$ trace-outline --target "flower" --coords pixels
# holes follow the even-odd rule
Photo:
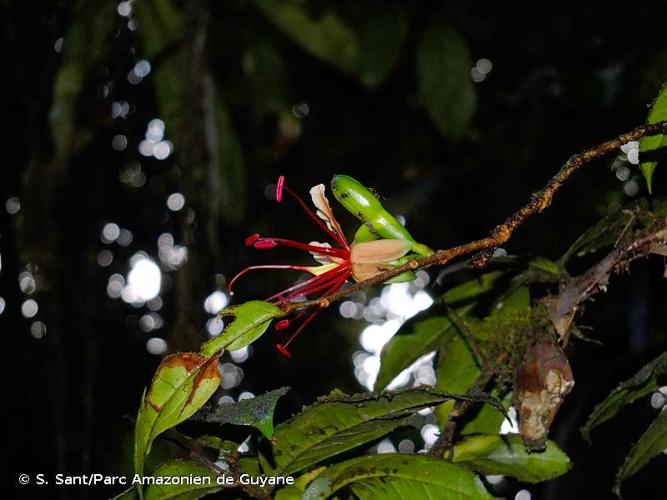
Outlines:
[[[349,243],[339,223],[336,219],[325,193],[324,185],[320,184],[311,188],[310,195],[316,210],[314,211],[295,193],[285,185],[285,180],[282,175],[277,182],[275,198],[278,203],[282,202],[284,193],[288,194],[297,201],[311,218],[332,240],[333,244],[314,241],[305,243],[287,239],[271,237],[264,237],[257,233],[246,238],[245,244],[259,250],[266,250],[281,246],[291,247],[309,252],[319,265],[310,266],[286,264],[257,265],[245,268],[232,278],[228,287],[229,293],[233,294],[232,288],[238,279],[250,271],[274,269],[287,269],[310,273],[311,277],[273,295],[266,300],[279,306],[316,297],[325,298],[341,289],[349,279],[363,281],[390,268],[393,262],[407,254],[411,250],[413,243],[407,240],[395,239],[381,239],[367,242]],[[300,322],[299,326],[284,344],[276,344],[277,349],[285,356],[291,357],[288,347],[319,312],[319,308],[304,308],[289,319],[282,319],[276,323],[275,329],[279,331],[285,330],[295,323]]]

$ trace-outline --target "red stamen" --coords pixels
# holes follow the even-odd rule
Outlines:
[[[278,203],[282,202],[284,190],[297,201],[308,215],[334,240],[343,248],[312,245],[280,238],[263,238],[257,233],[248,236],[245,241],[246,246],[252,246],[257,249],[270,249],[280,245],[307,251],[319,256],[329,256],[336,264],[332,269],[319,275],[315,275],[308,279],[270,297],[267,301],[273,302],[277,305],[292,302],[296,299],[321,292],[321,297],[326,297],[340,289],[352,274],[352,268],[350,260],[350,247],[338,223],[335,219],[325,222],[305,203],[303,199],[285,185],[285,176],[280,176],[276,185],[275,199]],[[287,329],[295,322],[306,316],[296,330],[289,338],[285,344],[275,344],[278,350],[287,357],[291,357],[288,347],[314,318],[320,311],[319,307],[314,310],[306,308],[297,313],[292,319],[281,319],[275,325],[275,330],[280,331]],[[258,265],[245,268],[233,277],[228,284],[228,294],[233,295],[233,286],[240,277],[253,270],[272,269],[286,269],[302,271],[314,274],[310,267],[297,265]],[[329,228],[329,222],[333,227]]]
[[[339,273],[346,268],[344,267],[337,267],[326,272],[318,276],[317,275],[310,278],[305,281],[296,284],[268,298],[267,301],[271,301],[276,299],[280,299],[279,302],[284,302],[284,298],[285,294],[289,294],[294,291],[308,286],[316,283],[321,280],[328,280],[331,276],[339,274]]]
[[[280,353],[289,358],[293,357],[291,355],[291,354],[282,344],[278,343],[277,345],[276,343],[276,348],[278,349]]]
[[[305,289],[297,291],[283,298],[282,301],[286,302],[290,302],[299,297],[300,296],[306,296],[327,289],[331,284],[336,282],[340,277],[340,273],[347,272],[348,268],[341,268],[339,272],[327,279],[317,283],[313,283],[312,286],[306,287]]]
[[[278,245],[282,245],[316,253],[335,256],[346,260],[349,259],[349,251],[345,249],[326,247],[302,243],[297,241],[280,238],[260,238],[253,243],[255,249],[268,249],[273,248]]]
[[[277,344],[276,346],[281,353],[291,358],[291,355],[287,349],[289,346],[298,336],[303,330],[315,317],[322,309],[318,308],[310,314],[290,337],[285,344]],[[332,287],[323,294],[323,297],[334,293],[342,287],[351,274],[351,270],[348,269],[336,282]],[[304,313],[301,313],[298,317]]]
[[[260,240],[253,242],[253,247],[257,249],[270,249],[275,247],[279,245],[278,244],[275,240],[269,239],[258,239]]]
[[[287,349],[290,344],[296,339],[301,332],[315,317],[319,313],[319,309],[318,309],[310,313],[310,314],[290,337],[285,344],[277,344],[276,346],[281,353],[291,358],[291,355]]]
[[[245,241],[245,245],[248,246],[252,246],[260,237],[261,236],[257,233],[254,233],[246,238]]]
[[[250,266],[244,269],[235,275],[229,283],[227,288],[230,295],[233,295],[233,286],[238,279],[242,276],[249,272],[254,270],[273,269],[288,269],[301,271],[310,272],[306,266],[290,265],[257,265],[255,266]]]
[[[285,181],[285,177],[281,175],[278,180],[276,186],[275,198],[278,203],[282,202],[283,190],[284,185]]]
[[[290,320],[286,319],[281,319],[283,320],[278,321],[275,326],[275,330],[280,331],[287,329],[290,325]]]

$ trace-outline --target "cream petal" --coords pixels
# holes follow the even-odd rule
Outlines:
[[[412,243],[406,240],[394,239],[382,239],[368,242],[355,243],[351,245],[350,254],[350,259],[353,265],[359,264],[386,263],[393,261],[403,256],[409,252],[412,247]]]
[[[340,266],[337,262],[319,266],[314,266],[306,268],[309,273],[315,276],[318,276],[334,269]]]
[[[375,262],[377,263],[362,263],[352,264],[352,276],[354,280],[358,282],[363,281],[372,277],[388,269],[384,267],[383,268],[383,264]]]
[[[333,213],[333,211],[325,194],[325,188],[324,184],[319,184],[310,189],[311,200],[317,209],[317,214],[321,219],[325,221],[330,230],[334,231],[340,238],[344,239],[343,232]]]

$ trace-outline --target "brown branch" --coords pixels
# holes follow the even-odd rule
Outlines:
[[[532,216],[542,212],[550,205],[554,196],[568,179],[583,166],[591,161],[618,149],[622,144],[652,135],[667,134],[667,120],[659,123],[642,125],[624,134],[588,149],[571,157],[543,188],[534,194],[531,200],[490,232],[490,236],[458,246],[437,251],[431,255],[412,260],[407,263],[376,275],[366,280],[351,284],[342,290],[322,298],[284,305],[283,309],[287,314],[296,310],[315,306],[325,308],[331,304],[358,291],[383,283],[405,272],[437,265],[443,265],[458,257],[475,253],[471,261],[472,266],[482,268],[487,264],[492,255],[494,249],[508,241],[516,229]]]
[[[621,242],[599,262],[579,276],[561,284],[558,295],[548,296],[542,299],[547,308],[552,323],[562,342],[563,346],[566,346],[571,332],[576,314],[581,310],[583,303],[589,300],[594,294],[606,289],[610,276],[622,266],[627,266],[631,261],[652,253],[662,254],[664,244],[667,239],[667,221],[656,221],[649,232],[644,231],[636,236],[630,241]],[[627,225],[619,238],[627,231]],[[656,243],[660,247],[653,247]]]

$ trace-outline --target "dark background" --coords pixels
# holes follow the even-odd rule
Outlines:
[[[265,195],[280,174],[300,193],[343,172],[378,190],[391,210],[404,216],[415,238],[440,249],[478,238],[531,197],[570,155],[645,122],[648,107],[667,75],[666,2],[640,2],[616,10],[605,3],[473,2],[305,2],[297,4],[314,20],[334,14],[352,34],[364,34],[360,67],[350,68],[336,49],[324,58],[251,1],[222,2],[150,0],[126,1],[2,1],[2,135],[0,178],[0,295],[6,304],[0,316],[3,347],[4,468],[10,490],[17,488],[17,473],[127,473],[131,470],[132,416],[161,357],[146,352],[149,337],[165,338],[169,351],[196,350],[207,335],[204,299],[250,263],[303,262],[293,252],[257,253],[243,246],[243,239],[254,231],[307,241],[322,237],[293,203],[276,204]],[[605,498],[625,452],[656,412],[643,400],[593,434],[593,447],[584,444],[577,431],[596,401],[665,347],[665,286],[661,260],[638,261],[587,309],[583,321],[604,346],[575,342],[570,351],[577,386],[560,413],[553,435],[574,460],[574,470],[554,482],[529,488],[535,498]],[[292,361],[278,355],[271,332],[253,345],[240,385],[226,392],[234,398],[243,390],[259,394],[286,384],[294,388],[278,407],[280,419],[334,388],[359,392],[351,361],[364,321],[343,319],[333,310],[321,316],[294,346]],[[585,228],[615,207],[648,195],[638,169],[620,157],[591,163],[562,189],[550,209],[521,228],[506,247],[510,253],[558,258]],[[146,333],[139,319],[150,311],[107,296],[108,279],[115,272],[127,277],[132,255],[141,250],[162,266],[161,327]],[[628,498],[659,498],[665,458],[660,457],[626,484]],[[266,273],[241,281],[235,301],[266,297],[290,282],[290,274]],[[162,118],[174,152],[161,161],[138,153],[149,121]],[[157,238],[165,232],[187,249],[187,261],[174,270],[158,258]],[[101,241],[102,228],[110,222],[133,233],[128,246]],[[440,65],[438,50],[424,48],[425,33],[443,34],[446,63]],[[388,56],[390,61],[381,77],[369,80],[359,68]],[[58,488],[50,496],[99,497],[100,491]],[[470,71],[484,57],[493,67],[480,82],[472,82]],[[653,179],[654,196],[664,196],[667,174],[659,167]],[[183,193],[186,207],[170,211],[165,202],[170,193]],[[28,298],[37,301],[40,312],[28,319],[20,308]],[[28,271],[36,286],[21,289],[19,275]],[[425,93],[423,82],[431,78],[443,95]],[[23,497],[41,496],[47,489],[18,488]],[[148,59],[151,71],[141,78],[134,65]],[[632,170],[623,182],[616,176],[620,163]],[[99,265],[103,249],[114,255],[110,265]],[[525,485],[510,484],[504,493],[509,497]],[[344,226],[352,230],[352,220],[341,214]]]

